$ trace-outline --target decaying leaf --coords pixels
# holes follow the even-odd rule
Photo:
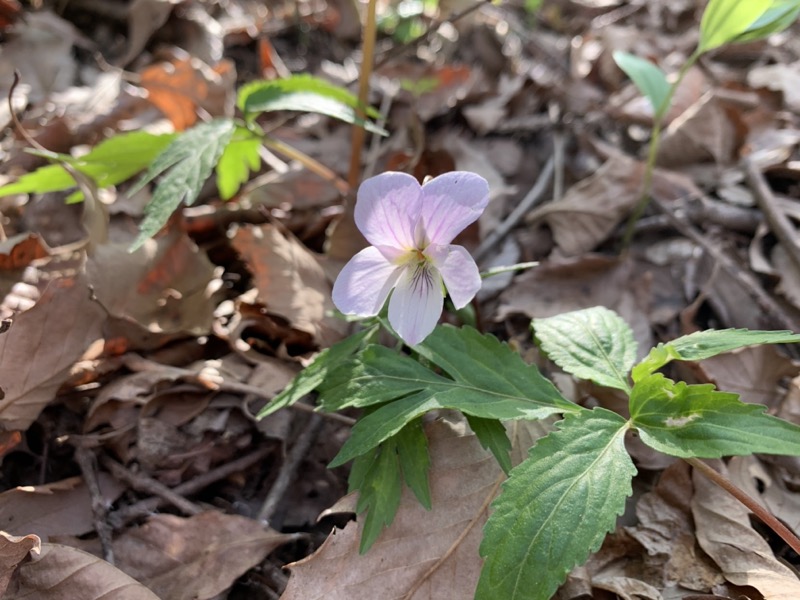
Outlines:
[[[104,560],[78,549],[58,544],[44,543],[41,548],[41,552],[30,561],[20,566],[11,581],[4,600],[63,600],[69,598],[85,600],[161,600],[150,590]]]
[[[268,311],[284,318],[296,329],[311,334],[322,345],[326,347],[341,339],[345,327],[343,322],[332,317],[333,306],[330,296],[331,285],[325,275],[317,258],[294,237],[283,232],[275,225],[269,225],[238,227],[232,235],[232,245],[240,254],[252,272],[260,301],[264,303]]]
[[[115,541],[113,547],[118,567],[146,585],[160,598],[174,600],[208,600],[225,591],[241,574],[261,562],[271,551],[296,537],[264,528],[252,519],[234,515],[226,515],[216,511],[209,511],[187,519],[165,514],[152,516],[143,526],[128,531]]]
[[[496,495],[503,477],[502,472],[490,453],[482,449],[475,436],[467,431],[463,423],[441,419],[428,426],[431,462],[430,478],[433,508],[430,512],[425,510],[409,490],[405,489],[395,521],[380,536],[368,553],[358,555],[360,532],[359,523],[351,522],[341,531],[334,532],[314,555],[291,565],[292,575],[282,600],[297,600],[371,598],[386,600],[405,598],[472,598],[482,563],[477,551],[490,500]]]
[[[777,560],[768,544],[751,526],[747,509],[725,491],[694,470],[693,477],[695,492],[692,502],[692,511],[696,526],[697,539],[701,547],[721,569],[725,578],[733,584],[754,587],[768,600],[796,600],[800,595],[800,582],[794,572]]]
[[[15,535],[35,534],[46,542],[52,536],[74,535],[79,536],[91,532],[94,528],[90,493],[82,478],[74,477],[64,480],[39,486],[19,487],[0,493],[0,529]],[[99,483],[104,499],[109,505],[117,499],[125,489],[123,485],[106,474],[100,474]]]
[[[0,337],[0,378],[5,396],[0,402],[0,425],[7,429],[27,429],[43,409],[53,398],[60,385],[68,378],[70,369],[92,342],[102,337],[102,327],[106,317],[104,311],[90,296],[90,291],[83,275],[56,280],[50,283],[34,306],[16,317],[10,329]]]
[[[36,535],[14,536],[0,530],[0,595],[4,595],[15,569],[31,552],[38,554],[41,550],[41,540]]]

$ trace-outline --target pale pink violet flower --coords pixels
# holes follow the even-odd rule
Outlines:
[[[456,236],[481,215],[489,200],[488,182],[483,178],[470,172],[452,172],[440,175],[421,186],[412,175],[396,172],[387,172],[363,181],[358,191],[355,209],[355,223],[371,246],[359,252],[346,264],[334,284],[332,296],[335,306],[345,314],[366,317],[378,315],[391,291],[388,313],[389,323],[408,345],[417,345],[433,331],[442,312],[445,288],[456,308],[462,308],[470,302],[482,285],[477,265],[464,247],[450,243]]]

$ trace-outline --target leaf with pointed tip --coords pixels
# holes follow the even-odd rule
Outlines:
[[[217,186],[222,200],[228,200],[233,197],[247,180],[251,171],[257,171],[261,163],[259,152],[261,145],[261,139],[245,127],[237,126],[230,141],[223,151],[216,168],[217,180]]]
[[[708,330],[696,332],[657,346],[638,364],[632,369],[632,377],[635,382],[640,380],[659,369],[672,360],[697,361],[705,359],[748,346],[765,344],[795,343],[800,342],[800,336],[790,331],[765,331],[741,329],[727,329],[725,330]]]
[[[654,120],[659,120],[666,110],[666,104],[669,94],[670,86],[664,73],[661,69],[650,61],[632,54],[621,51],[614,51],[613,58],[616,63],[634,83],[638,89],[649,101],[653,109]]]
[[[511,470],[512,466],[510,453],[512,446],[502,422],[494,419],[484,419],[477,417],[467,415],[467,420],[470,427],[477,437],[483,448],[491,451],[498,463],[506,474]]]
[[[757,40],[765,38],[770,35],[784,30],[794,23],[800,13],[800,2],[797,0],[773,0],[772,4],[769,9],[765,12],[742,33],[735,38],[734,42],[744,42]]]
[[[544,352],[561,368],[579,378],[591,380],[597,384],[630,392],[627,375],[636,360],[637,345],[631,329],[624,320],[611,310],[599,306],[591,308],[565,313],[552,317],[532,320],[532,326],[536,338]]]
[[[631,421],[645,444],[663,453],[683,458],[710,458],[757,453],[789,455],[800,455],[800,427],[765,413],[766,406],[741,402],[736,394],[718,391],[711,384],[689,385],[683,382],[677,383],[656,372],[634,384],[630,400]]]
[[[636,470],[624,446],[624,436],[627,426],[625,419],[607,410],[598,408],[576,415],[568,415],[558,425],[559,429],[538,441],[530,451],[528,459],[513,469],[498,498],[492,505],[493,511],[485,527],[480,552],[485,561],[475,598],[479,600],[549,600],[573,567],[584,562],[592,551],[598,549],[607,533],[615,527],[617,517],[623,512],[626,499],[631,493],[631,482]]]
[[[733,41],[749,29],[771,6],[773,0],[710,0],[702,16],[700,27],[700,40],[697,52],[706,52]]]

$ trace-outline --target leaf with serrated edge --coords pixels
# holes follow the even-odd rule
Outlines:
[[[659,369],[672,360],[697,361],[705,359],[748,346],[764,344],[795,343],[800,342],[800,336],[790,331],[765,331],[741,329],[727,329],[725,330],[708,330],[696,332],[657,346],[637,365],[632,369],[632,377],[634,381],[638,381]]]
[[[656,372],[636,383],[630,398],[631,421],[645,444],[665,454],[683,458],[715,458],[726,456],[759,453],[789,455],[800,455],[800,427],[765,413],[766,406],[741,402],[736,394],[717,391],[712,384],[688,385],[682,381],[677,383]]]
[[[225,148],[217,165],[217,186],[222,200],[228,200],[233,197],[247,180],[251,171],[257,171],[261,163],[259,152],[261,145],[261,140],[244,127],[237,127],[230,142]]]
[[[513,469],[498,498],[492,505],[492,513],[485,527],[480,552],[486,559],[475,596],[476,600],[548,600],[573,567],[584,562],[591,552],[599,548],[606,534],[614,528],[617,517],[623,512],[626,499],[631,493],[631,482],[636,470],[625,448],[624,439],[627,423],[621,416],[606,410],[597,408],[578,415],[568,415],[559,425],[559,429],[541,440],[531,449],[528,459]]]
[[[533,319],[532,326],[536,338],[544,352],[561,368],[579,378],[591,380],[597,384],[630,392],[627,376],[636,359],[637,345],[632,330],[619,315],[609,309],[599,306],[541,319]]]
[[[217,119],[201,124],[183,133],[170,144],[156,159],[145,174],[133,187],[129,194],[133,194],[156,177],[165,173],[155,191],[153,197],[145,209],[145,217],[140,226],[140,233],[129,250],[133,251],[140,247],[145,240],[158,232],[181,202],[185,200],[187,205],[191,205],[197,198],[203,185],[213,170],[235,130],[235,123],[230,119]]]
[[[710,0],[701,18],[699,52],[705,52],[735,40],[737,36],[748,30],[757,19],[770,8],[773,0]]]
[[[657,66],[648,60],[623,51],[614,51],[613,58],[616,63],[628,76],[633,82],[641,93],[648,99],[653,109],[654,118],[659,118],[666,109],[665,105],[669,92],[670,86],[663,71]]]
[[[290,406],[306,395],[318,388],[324,380],[361,347],[362,343],[377,330],[377,325],[363,330],[321,351],[310,365],[298,373],[285,389],[280,392],[275,398],[258,413],[257,418],[261,419],[283,408]]]

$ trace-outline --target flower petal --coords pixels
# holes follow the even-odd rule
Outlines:
[[[463,308],[472,300],[481,287],[481,277],[477,266],[470,254],[464,247],[457,245],[430,247],[426,253],[440,272],[449,295],[454,305],[458,309]]]
[[[389,293],[404,270],[389,262],[376,247],[368,247],[356,254],[344,267],[334,283],[332,294],[332,299],[336,307],[343,313],[365,317],[377,315],[383,306]]]
[[[375,246],[390,246],[402,249],[412,248],[414,244],[414,229],[419,216],[421,197],[421,187],[413,176],[397,172],[387,172],[365,180],[358,189],[354,216],[357,227],[369,242]]]
[[[489,191],[488,182],[481,176],[468,172],[451,172],[439,176],[422,186],[421,218],[428,242],[443,245],[448,244],[467,226],[477,220],[489,202]]]
[[[390,323],[400,337],[408,344],[413,346],[419,343],[432,332],[438,321],[443,309],[443,298],[441,277],[436,269],[430,267],[417,269],[407,268],[398,282],[389,302],[389,308],[388,315]]]

